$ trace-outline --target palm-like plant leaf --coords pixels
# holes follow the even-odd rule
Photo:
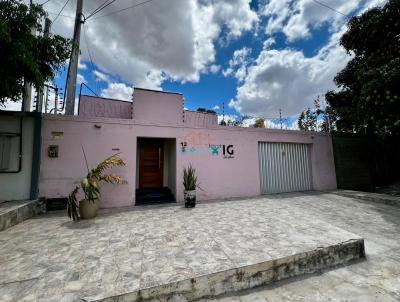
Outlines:
[[[99,177],[99,181],[101,181],[112,184],[126,184],[127,182],[122,177],[111,173],[111,174],[102,175]]]
[[[121,153],[117,153],[117,154],[112,155],[101,162],[95,167],[91,169],[90,173],[91,177],[99,179],[103,174],[105,170],[112,167],[119,166],[125,166],[125,162],[121,159],[119,155]]]
[[[119,153],[112,155],[101,162],[95,167],[90,170],[85,178],[81,179],[80,186],[77,186],[70,194],[68,198],[68,215],[71,219],[75,220],[79,220],[77,196],[76,195],[81,187],[86,199],[91,202],[94,202],[100,198],[101,194],[100,187],[100,183],[104,182],[112,184],[126,184],[127,182],[120,176],[113,174],[103,174],[108,169],[117,166],[125,166],[125,162],[120,158]]]
[[[79,190],[79,186],[76,186],[74,190],[69,194],[67,202],[67,210],[69,218],[74,220],[79,220],[78,205],[77,198],[76,196]]]

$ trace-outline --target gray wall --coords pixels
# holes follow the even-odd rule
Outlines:
[[[172,194],[176,197],[176,140],[174,139],[167,139],[165,140],[164,149],[165,150],[164,157],[165,155],[164,162],[165,163],[164,169],[165,185],[171,190]]]
[[[13,171],[17,171],[19,167],[19,147],[20,143],[19,136],[9,136],[10,144],[9,168],[5,170],[0,170],[0,201],[21,200],[30,199],[31,191],[31,180],[34,134],[34,117],[23,117],[22,130],[22,167],[20,172],[16,173],[7,173]],[[10,116],[0,115],[0,135],[4,137],[7,132],[7,135],[20,133],[20,116]]]

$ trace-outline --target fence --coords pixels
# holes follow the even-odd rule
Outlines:
[[[390,184],[400,179],[400,137],[388,137],[384,138],[372,137],[356,134],[341,133],[333,132],[332,136],[335,164],[338,188],[343,189],[361,190],[370,189],[371,187]]]

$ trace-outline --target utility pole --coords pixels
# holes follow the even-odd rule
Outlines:
[[[330,134],[331,130],[331,124],[329,114],[327,111],[327,102],[325,99],[325,108],[324,108],[326,120],[327,126],[328,126],[327,129]]]
[[[37,93],[37,98],[36,111],[38,112],[42,112],[43,100],[44,95],[43,91],[44,87],[39,87]],[[50,19],[46,17],[45,21],[44,32],[43,36],[45,37],[43,38],[48,38],[50,34],[51,23],[52,23]],[[47,107],[45,110],[46,110],[47,113]]]
[[[65,96],[66,104],[65,115],[74,115],[76,86],[77,74],[79,54],[79,46],[80,40],[81,26],[84,22],[83,13],[82,15],[83,0],[77,0],[77,4],[74,30],[72,51],[71,54],[68,71],[66,83]]]
[[[48,107],[49,91],[49,86],[46,85],[46,90],[45,105],[45,113],[49,112],[48,111]]]
[[[57,115],[58,103],[58,91],[59,91],[58,87],[55,87],[54,89],[55,93],[55,97],[54,110],[54,115]]]
[[[25,80],[24,81],[24,89],[23,100],[22,111],[27,112],[31,111],[30,110],[31,105],[32,89],[31,84]]]
[[[280,118],[279,116],[280,122],[280,129],[284,128],[283,127],[282,120],[282,111],[283,110],[279,109],[279,114]]]
[[[30,83],[24,79],[24,90],[22,106],[22,111],[26,112],[30,112],[31,102],[32,92],[32,88],[31,83]],[[34,35],[35,35],[36,31],[35,27],[32,27],[31,30],[31,34]],[[30,11],[33,4],[33,0],[30,0]]]

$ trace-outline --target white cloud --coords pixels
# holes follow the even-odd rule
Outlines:
[[[9,101],[5,103],[3,107],[3,105],[0,105],[0,110],[11,111],[21,111],[22,102],[15,102]]]
[[[120,100],[130,101],[132,100],[133,88],[124,84],[125,83],[110,83],[107,88],[102,90],[101,95],[102,97]]]
[[[228,68],[222,71],[223,75],[226,77],[231,76],[233,74],[234,70],[233,68],[229,67]]]
[[[271,37],[270,37],[264,41],[263,44],[263,49],[265,49],[269,48],[274,44],[276,43],[275,39]]]
[[[210,67],[210,72],[214,74],[219,72],[221,68],[221,67],[220,65],[212,64]]]
[[[238,116],[236,115],[230,115],[224,114],[226,115],[219,115],[217,116],[218,120],[218,124],[219,123],[224,119],[224,120],[226,123],[231,122],[233,122],[237,120]]]
[[[87,69],[87,65],[84,63],[83,63],[81,59],[79,59],[78,64],[78,69],[83,70]]]
[[[275,50],[277,49],[263,49],[255,61],[253,65],[248,68],[248,72],[242,85],[237,88],[236,98],[229,103],[229,106],[236,109],[239,113],[255,116],[259,115],[269,117],[278,117],[281,108],[284,116],[295,115],[313,104],[313,99],[319,95],[324,94],[329,89],[334,88],[333,79],[337,72],[343,68],[350,57],[346,54],[345,50],[337,44],[346,27],[343,27],[342,31],[335,33],[327,44],[313,57],[305,57],[302,51],[290,49]]]
[[[79,84],[83,83],[87,83],[87,82],[84,76],[83,75],[78,73],[77,76],[77,83]]]
[[[93,73],[96,79],[96,81],[110,82],[111,82],[111,78],[107,75],[106,74],[101,72],[97,70],[94,70]]]
[[[162,82],[167,79],[179,81],[198,81],[201,73],[208,72],[208,67],[215,62],[215,44],[218,40],[223,28],[227,36],[233,39],[238,37],[245,31],[251,30],[258,21],[257,14],[250,9],[250,0],[222,0],[218,1],[206,0],[170,0],[153,2],[120,13],[97,19],[101,15],[129,6],[129,3],[115,2],[110,5],[100,13],[86,21],[84,27],[94,63],[103,71],[108,74],[117,75],[122,80],[133,84],[138,87],[154,88],[159,89]],[[73,30],[73,19],[60,16],[53,26],[53,31],[71,38]],[[53,0],[46,4],[45,8],[52,12],[58,12],[64,3],[64,0]],[[92,11],[101,4],[103,0],[87,1],[83,10],[88,12]],[[87,45],[82,31],[81,45],[82,59],[88,61]],[[70,2],[63,11],[63,15],[74,16],[75,5]]]
[[[219,110],[221,108],[217,105],[216,105],[211,109],[215,110]]]
[[[259,18],[255,11],[251,11],[249,4],[252,1],[246,0],[214,1],[208,0],[209,5],[213,4],[214,12],[214,21],[218,24],[223,24],[229,29],[228,36],[230,38],[236,38],[240,36],[243,31],[247,31],[252,29],[254,25],[258,22]]]
[[[335,32],[339,30],[343,24],[347,19],[345,15],[349,15],[357,11],[363,11],[368,7],[375,6],[387,2],[384,0],[327,0],[320,2],[332,8],[332,9],[311,0],[300,0],[296,1],[290,0],[269,0],[265,5],[261,11],[263,15],[268,17],[266,28],[266,34],[272,34],[278,32],[283,32],[289,41],[293,41],[302,38],[309,38],[311,35],[311,30],[319,27],[324,24],[328,24],[331,32]]]
[[[247,67],[250,62],[251,62],[250,55],[252,51],[251,49],[247,47],[242,48],[234,51],[232,59],[230,59],[228,68],[222,71],[222,72],[225,77],[233,75],[240,81],[241,81],[246,77],[247,73]]]
[[[311,30],[324,23],[328,24],[332,33],[327,44],[320,49],[313,57],[306,57],[302,51],[288,48],[284,49],[270,49],[275,41],[271,37],[264,42],[262,50],[255,61],[246,70],[246,74],[243,80],[243,84],[238,87],[235,99],[230,101],[229,106],[244,114],[278,117],[281,108],[284,116],[297,115],[306,108],[313,105],[313,100],[319,95],[324,96],[327,90],[336,88],[333,82],[334,77],[346,64],[350,57],[339,44],[340,38],[346,30],[346,18],[339,14],[310,0],[291,1],[287,0],[269,0],[264,7],[263,14],[269,17],[267,24],[267,33],[283,32],[289,41],[301,38],[306,38],[311,34]],[[346,14],[356,11],[360,13],[373,5],[381,4],[385,1],[371,0],[366,2],[357,0],[340,0],[336,1],[325,1],[331,7]]]

